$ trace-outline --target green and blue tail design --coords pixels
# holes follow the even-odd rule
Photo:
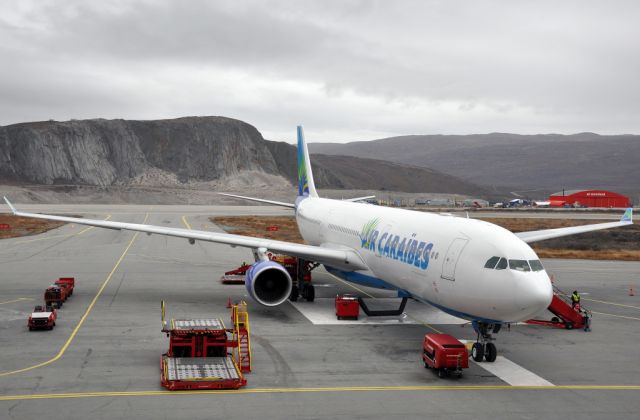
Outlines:
[[[298,196],[305,196],[318,197],[315,188],[311,168],[307,146],[304,139],[304,135],[302,126],[297,126],[297,154],[298,176]]]
[[[620,221],[623,222],[631,222],[633,221],[632,218],[633,209],[631,208],[627,208]]]

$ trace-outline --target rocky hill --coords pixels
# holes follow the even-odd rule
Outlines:
[[[640,195],[640,187],[637,182],[640,152],[640,135],[600,135],[592,133],[583,133],[572,135],[549,134],[545,135],[522,135],[493,133],[482,135],[420,135],[396,137],[364,142],[355,142],[344,144],[324,143],[311,143],[310,152],[354,156],[373,159],[383,159],[400,163],[428,167],[486,187],[493,186],[509,190],[536,190],[530,193],[540,195],[565,189],[584,188],[602,188],[618,190],[634,197]]]
[[[164,173],[182,183],[192,180],[208,181],[250,170],[278,174],[278,170],[275,162],[258,131],[250,125],[236,120],[219,117],[189,117],[170,120],[144,121],[108,120],[103,119],[61,122],[54,121],[16,124],[0,128],[0,179],[24,183],[49,184],[111,185],[121,182],[128,182],[151,172],[157,174]]]
[[[55,121],[24,123],[0,127],[0,183],[25,185],[118,187],[120,193],[128,186],[143,186],[176,188],[197,186],[212,189],[238,189],[244,186],[264,188],[272,184],[293,184],[296,176],[296,148],[290,144],[266,141],[255,127],[241,121],[222,117],[187,117],[169,120],[143,121],[101,119],[59,122]],[[472,184],[430,169],[359,158],[334,157],[319,155],[312,158],[317,187],[322,188],[347,189],[369,189],[411,192],[435,192],[482,195],[487,191]]]

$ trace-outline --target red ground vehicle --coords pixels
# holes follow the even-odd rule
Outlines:
[[[47,306],[51,306],[57,308],[61,308],[63,303],[67,297],[66,293],[67,289],[58,285],[54,284],[49,286],[46,290],[44,294],[44,299]]]
[[[57,312],[52,306],[46,306],[36,305],[33,312],[28,319],[28,327],[30,331],[37,329],[47,329],[51,330],[55,327],[56,323],[57,316]]]
[[[554,293],[552,301],[548,308],[549,311],[555,315],[551,320],[546,320],[532,319],[525,322],[530,324],[550,326],[555,327],[569,329],[567,330],[582,328],[586,331],[590,331],[591,312],[583,308],[578,304],[574,307],[566,294],[554,286]]]
[[[73,293],[74,288],[75,284],[75,278],[73,277],[60,277],[54,284],[65,288],[66,296],[68,297],[72,295]]]
[[[247,382],[243,374],[251,371],[251,357],[249,335],[248,315],[245,303],[232,305],[232,329],[226,329],[221,319],[173,319],[167,324],[164,320],[164,301],[162,305],[163,317],[163,330],[170,338],[169,350],[161,358],[161,385],[170,390],[221,389],[236,389],[245,386]]]
[[[469,355],[466,346],[461,342],[455,338],[447,334],[426,334],[423,343],[423,353],[422,357],[425,368],[437,371],[439,377],[445,377],[449,372],[453,372],[458,376],[462,376],[462,369],[469,368]]]
[[[346,319],[357,320],[359,316],[360,304],[357,297],[350,295],[346,294],[336,296],[335,300],[335,304],[336,314],[338,320]]]

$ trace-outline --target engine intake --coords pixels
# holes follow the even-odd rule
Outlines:
[[[272,261],[259,261],[252,265],[247,272],[245,284],[248,292],[251,297],[259,303],[268,306],[276,306],[284,302],[290,296],[293,283],[290,275],[282,265]]]

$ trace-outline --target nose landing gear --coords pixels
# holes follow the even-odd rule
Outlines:
[[[477,334],[477,342],[472,345],[472,357],[475,362],[480,362],[484,359],[488,362],[495,362],[497,355],[497,349],[493,341],[496,339],[492,337],[492,333],[497,335],[502,325],[500,324],[491,324],[474,321],[472,323],[473,327]]]

